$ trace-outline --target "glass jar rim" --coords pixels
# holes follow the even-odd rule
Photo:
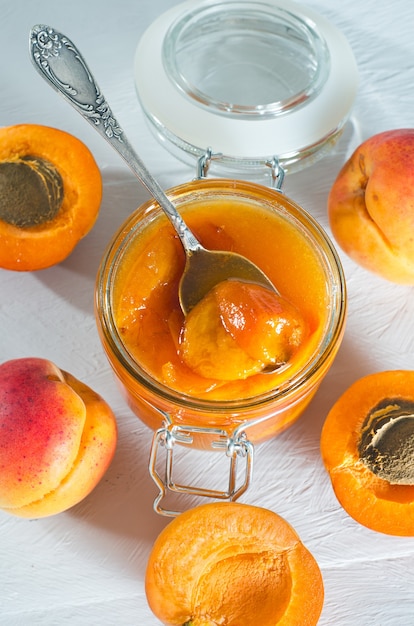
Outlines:
[[[171,25],[165,35],[162,47],[162,57],[166,72],[178,89],[197,106],[204,106],[221,115],[263,118],[284,114],[303,105],[319,93],[327,79],[330,68],[330,57],[325,41],[310,21],[275,4],[264,1],[227,0],[225,4],[211,2],[199,5],[192,10],[181,15]]]
[[[306,386],[328,359],[343,331],[346,317],[346,290],[345,279],[338,255],[328,236],[316,220],[298,205],[279,191],[250,182],[229,180],[208,179],[201,181],[194,181],[171,188],[167,192],[178,208],[196,194],[222,194],[259,199],[262,204],[264,198],[271,205],[277,205],[280,212],[292,219],[306,231],[308,238],[318,245],[319,256],[327,275],[334,285],[331,291],[330,313],[323,338],[316,347],[309,363],[279,387],[257,395],[233,400],[222,400],[199,398],[174,390],[157,380],[145,371],[133,358],[124,345],[116,325],[112,310],[112,289],[120,263],[130,243],[140,230],[145,227],[142,220],[159,217],[162,212],[155,201],[150,200],[142,205],[131,215],[114,236],[106,250],[99,269],[96,283],[95,302],[101,328],[107,345],[130,376],[154,394],[174,405],[197,410],[213,410],[217,413],[256,408],[286,397]]]

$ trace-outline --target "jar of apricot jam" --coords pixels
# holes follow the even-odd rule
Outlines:
[[[239,377],[237,349],[201,371],[183,357],[198,347],[198,325],[186,353],[182,348],[184,317],[179,305],[178,282],[184,267],[184,254],[175,233],[155,201],[144,204],[134,212],[114,238],[103,258],[97,281],[96,304],[98,327],[107,356],[134,413],[154,432],[149,470],[160,491],[154,505],[157,511],[168,515],[177,513],[160,504],[169,492],[235,500],[250,484],[254,446],[282,432],[302,414],[331,365],[343,337],[346,309],[346,288],[340,263],[330,240],[314,219],[280,191],[284,174],[314,163],[331,151],[346,125],[357,88],[357,71],[353,52],[342,34],[322,16],[289,0],[185,0],[158,17],[143,34],[135,52],[134,73],[137,93],[145,118],[158,141],[185,162],[197,164],[197,179],[166,192],[205,248],[237,251],[258,265],[274,284],[283,299],[299,312],[307,333],[294,354],[274,372],[256,371]],[[229,462],[228,481],[224,489],[209,489],[177,477],[175,471],[178,449],[223,451]],[[210,315],[204,315],[199,341],[210,355],[220,341],[209,332]]]
[[[108,358],[134,413],[155,432],[149,469],[161,492],[156,502],[157,511],[165,512],[159,502],[169,488],[220,498],[236,499],[249,485],[254,446],[284,430],[300,416],[315,393],[333,361],[343,336],[346,313],[346,287],[340,261],[327,235],[314,219],[280,191],[250,182],[221,179],[205,179],[184,184],[169,190],[168,195],[203,245],[211,249],[232,250],[249,258],[266,273],[283,297],[295,306],[306,322],[308,332],[299,349],[285,366],[270,373],[257,372],[243,379],[218,380],[200,375],[183,362],[178,346],[184,317],[178,301],[178,282],[184,268],[185,256],[173,228],[156,203],[149,201],[134,212],[115,236],[102,261],[97,281],[96,306],[99,333]],[[172,476],[173,454],[176,445],[224,451],[230,460],[228,490],[206,492],[193,486],[177,485]],[[157,470],[160,447],[168,450],[165,475]],[[235,463],[243,457],[245,465],[244,478],[236,484]]]

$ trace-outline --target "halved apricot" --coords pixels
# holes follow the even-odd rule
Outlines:
[[[180,514],[161,532],[154,544],[147,565],[145,586],[148,603],[155,615],[166,625],[217,626],[224,624],[228,626],[316,626],[322,609],[324,593],[321,572],[315,560],[288,522],[269,509],[233,502],[215,502],[202,505]]]
[[[100,171],[91,153],[84,143],[70,134],[50,127],[32,124],[23,124],[0,129],[0,268],[26,271],[43,269],[63,261],[73,250],[76,245],[92,228],[97,218],[102,198],[102,181]]]
[[[348,514],[361,524],[373,530],[391,535],[414,536],[414,371],[396,370],[379,372],[364,377],[354,382],[336,402],[330,411],[323,427],[321,439],[321,451],[323,460],[330,477],[336,497]]]

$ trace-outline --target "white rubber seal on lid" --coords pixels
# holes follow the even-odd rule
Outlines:
[[[229,0],[223,3],[212,0],[188,0],[161,15],[145,32],[137,47],[134,64],[135,83],[139,99],[152,129],[160,140],[182,158],[185,153],[200,157],[209,148],[221,154],[224,162],[231,167],[255,164],[276,156],[285,167],[322,156],[331,146],[342,131],[355,98],[358,82],[357,66],[349,44],[341,32],[322,16],[289,0]]]

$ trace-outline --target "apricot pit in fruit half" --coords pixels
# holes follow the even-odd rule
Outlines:
[[[8,361],[0,365],[0,508],[17,516],[29,518],[45,517],[61,512],[73,506],[86,497],[99,482],[109,466],[114,454],[117,440],[116,420],[110,408],[102,398],[85,384],[47,360],[39,358],[21,358]]]
[[[341,505],[355,520],[373,530],[391,535],[414,536],[414,371],[404,370],[377,372],[356,381],[336,402],[326,418],[321,437],[321,450],[323,461],[331,479],[334,491]]]
[[[0,129],[0,268],[26,271],[43,269],[63,261],[73,250],[79,241],[90,231],[98,216],[102,195],[102,181],[99,169],[89,149],[78,139],[63,131],[40,125],[23,124]]]
[[[154,543],[147,565],[145,584],[147,600],[152,611],[165,625],[208,626],[294,626],[316,626],[322,609],[324,594],[321,572],[314,558],[288,523],[274,512],[264,508],[233,502],[216,502],[199,506],[180,514],[163,530]]]

